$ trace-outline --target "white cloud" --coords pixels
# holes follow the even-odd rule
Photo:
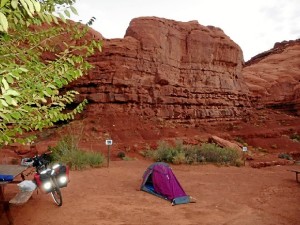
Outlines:
[[[96,22],[91,26],[107,38],[123,38],[131,19],[142,16],[154,16],[181,21],[198,20],[201,25],[212,25],[220,28],[234,41],[243,49],[245,61],[249,59],[257,54],[272,48],[275,42],[300,38],[300,0],[254,0],[250,1],[246,0],[184,0],[153,0],[149,1],[133,0],[111,0],[107,1],[91,0],[77,0],[75,6],[79,13],[79,17],[73,17],[74,20],[81,20],[86,23],[92,16],[96,17]]]

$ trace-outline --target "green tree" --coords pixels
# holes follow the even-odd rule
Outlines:
[[[27,135],[30,131],[41,130],[52,126],[59,121],[73,119],[76,114],[81,112],[88,101],[83,101],[71,110],[67,110],[68,105],[74,102],[76,91],[61,91],[63,87],[83,75],[92,66],[85,60],[97,49],[101,50],[101,42],[84,38],[88,31],[88,26],[69,21],[64,23],[71,13],[77,14],[76,9],[71,5],[76,1],[72,0],[0,0],[0,123],[0,145],[16,142],[24,143],[29,142],[36,137]]]

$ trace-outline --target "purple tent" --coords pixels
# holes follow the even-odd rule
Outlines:
[[[167,163],[160,162],[151,164],[144,173],[142,182],[141,186],[141,190],[153,194],[157,196],[165,199],[171,201],[173,205],[179,204],[190,203],[190,196],[186,195],[186,194],[176,178],[172,170]]]

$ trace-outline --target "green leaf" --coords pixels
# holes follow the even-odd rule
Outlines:
[[[66,22],[66,20],[62,13],[58,13],[59,16],[64,23]]]
[[[26,2],[25,1],[25,0],[18,0],[21,2],[21,3],[24,9],[26,10],[27,14],[31,17],[33,17],[32,13],[31,13],[29,8]],[[27,1],[28,1],[30,0],[26,0]]]
[[[58,21],[56,16],[52,15],[52,18],[55,24],[58,24]]]
[[[3,86],[4,84],[4,89],[7,91],[9,88],[9,86],[5,78],[3,76],[2,81]]]
[[[64,12],[66,16],[70,18],[70,12],[67,10],[64,11]]]
[[[71,11],[76,15],[78,15],[78,13],[76,9],[77,8],[75,8],[72,6],[70,6]]]
[[[6,95],[4,97],[7,104],[12,105],[12,98],[10,96]]]
[[[21,118],[21,114],[19,112],[15,111],[16,112],[11,113],[11,115],[14,119],[18,119],[17,120]]]
[[[27,69],[23,67],[18,68],[23,72],[28,72],[28,69]]]
[[[14,90],[10,89],[6,91],[5,95],[14,96],[19,96],[20,94],[20,93]]]
[[[1,0],[0,8],[1,6],[1,8],[9,1],[7,0]]]
[[[15,9],[18,7],[18,0],[12,0],[11,3],[12,8]]]
[[[14,99],[13,98],[11,104],[14,106],[18,106],[18,104],[16,100]]]
[[[47,87],[53,89],[57,89],[53,84],[49,83],[48,85],[47,83]]]
[[[1,86],[1,91],[3,95],[6,93],[6,90],[2,87]]]
[[[3,118],[3,119],[8,121],[9,120],[6,116],[6,115],[1,112],[0,113],[0,117]]]
[[[4,31],[7,32],[8,30],[8,22],[6,17],[1,11],[0,13],[0,31]]]
[[[17,17],[14,17],[13,19],[15,24],[18,24],[19,21]]]
[[[52,97],[51,96],[53,93],[52,89],[48,88],[45,88],[47,89],[42,92],[48,97]]]
[[[41,8],[41,7],[40,3],[34,0],[31,0],[33,4],[36,11],[36,12],[40,12]]]
[[[27,3],[30,13],[32,14],[36,13],[35,12],[34,6],[32,2],[30,1],[32,0],[23,0]]]
[[[45,16],[45,17],[47,21],[48,23],[49,21],[49,25],[53,20],[53,19],[52,15],[48,14],[46,15]]]
[[[13,77],[8,75],[6,78],[8,83],[11,84],[15,83],[14,82],[14,81]]]
[[[41,98],[41,100],[43,103],[47,103],[47,100],[45,98]]]
[[[57,86],[60,88],[63,86],[61,81],[57,79],[58,80],[55,80]]]
[[[1,99],[0,100],[1,104],[6,107],[8,107],[8,105],[5,100]]]

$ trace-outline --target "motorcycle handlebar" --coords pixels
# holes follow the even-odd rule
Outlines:
[[[51,154],[52,152],[53,151],[49,151],[45,152],[40,155],[38,155],[38,154],[33,157],[29,158],[23,158],[21,161],[21,165],[26,166],[37,166],[39,165],[35,165],[33,164],[37,161],[40,162],[44,159],[44,160],[48,161],[49,160],[43,158],[45,157],[43,156],[47,156]]]

